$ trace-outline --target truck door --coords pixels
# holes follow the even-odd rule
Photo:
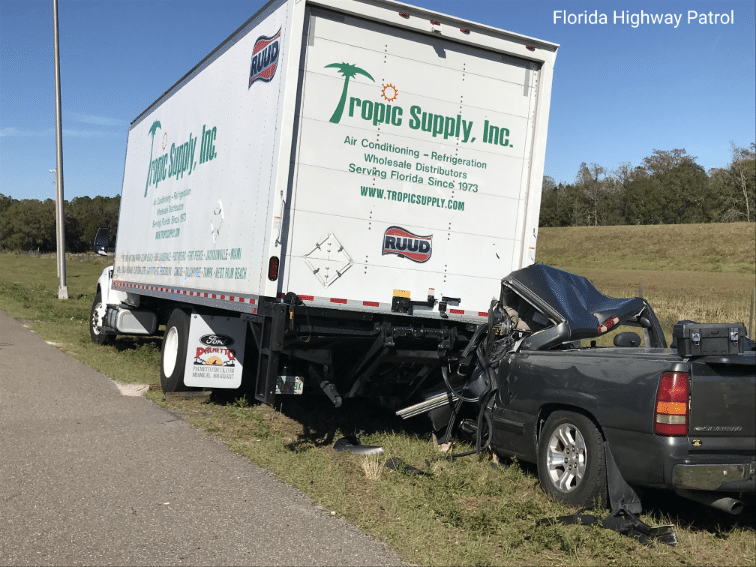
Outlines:
[[[486,311],[490,298],[498,293],[499,279],[514,269],[534,260],[527,256],[526,211],[538,202],[528,202],[539,87],[540,63],[445,39],[444,33],[420,32],[312,7],[307,14],[297,119],[298,134],[293,155],[294,171],[290,193],[291,220],[285,275],[287,289],[303,294],[390,303],[393,289],[411,290],[413,299],[435,289],[438,294],[461,298],[460,310]],[[392,12],[399,24],[403,17]]]

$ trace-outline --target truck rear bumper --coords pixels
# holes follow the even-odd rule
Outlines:
[[[733,464],[678,464],[673,466],[672,473],[672,482],[675,488],[684,489],[730,492],[756,492],[756,459],[749,463]]]

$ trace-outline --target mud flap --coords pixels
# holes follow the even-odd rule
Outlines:
[[[546,518],[537,521],[536,526],[561,524],[600,525],[604,528],[614,530],[621,534],[636,539],[639,543],[649,546],[656,541],[672,546],[678,545],[673,525],[651,526],[647,525],[636,516],[642,511],[640,499],[634,491],[626,482],[619,471],[607,442],[604,443],[607,475],[607,481],[611,511],[609,515],[603,520],[593,515],[582,513],[582,509],[572,515],[558,517],[554,519]]]
[[[604,442],[605,457],[610,509],[612,511],[623,509],[634,514],[640,514],[642,510],[640,499],[633,489],[628,485],[622,476],[616,464],[609,446],[608,442]]]

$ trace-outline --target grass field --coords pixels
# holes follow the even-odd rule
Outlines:
[[[642,285],[642,294],[651,304],[663,325],[669,343],[674,322],[685,319],[709,323],[739,321],[748,326],[750,322],[752,294],[756,285],[756,226],[752,223],[673,225],[610,227],[543,228],[539,232],[537,261],[588,277],[605,294],[617,297],[638,296]],[[756,333],[756,329],[751,329],[751,337]]]
[[[147,397],[189,420],[194,425],[308,494],[314,501],[389,543],[410,563],[436,565],[756,565],[756,516],[751,508],[736,518],[686,501],[665,492],[646,492],[642,520],[651,525],[675,523],[679,547],[659,545],[649,548],[611,531],[582,526],[535,526],[537,520],[575,511],[550,501],[539,488],[533,467],[515,462],[498,467],[489,455],[453,460],[438,450],[420,420],[403,422],[356,401],[338,411],[317,402],[286,398],[274,408],[227,398],[163,400],[161,393],[150,392]],[[668,333],[676,320],[686,318],[707,322],[740,320],[748,324],[756,247],[754,224],[547,229],[541,230],[537,260],[590,277],[603,292],[619,296],[637,295],[641,279],[644,293],[658,313]],[[121,382],[158,383],[159,340],[119,339],[114,346],[96,347],[89,342],[87,321],[97,278],[105,264],[98,259],[68,262],[68,301],[58,301],[55,257],[35,258],[0,253],[0,309],[21,320],[59,348]],[[380,461],[333,451],[335,439],[364,429],[363,443],[383,445],[388,455]],[[391,471],[380,464],[391,456],[430,473],[422,476]],[[453,450],[459,452],[467,448],[461,441]]]

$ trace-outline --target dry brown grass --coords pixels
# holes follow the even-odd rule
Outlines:
[[[676,321],[685,319],[708,323],[740,321],[748,326],[751,319],[751,298],[756,285],[756,223],[735,223],[731,224],[553,228],[540,229],[537,260],[587,277],[605,294],[617,297],[637,296],[641,293],[650,302],[661,322],[669,341],[672,326]],[[751,337],[756,333],[756,329],[751,329]]]
[[[386,469],[383,464],[385,457],[377,455],[366,455],[363,460],[361,465],[366,478],[370,480],[379,480]]]

